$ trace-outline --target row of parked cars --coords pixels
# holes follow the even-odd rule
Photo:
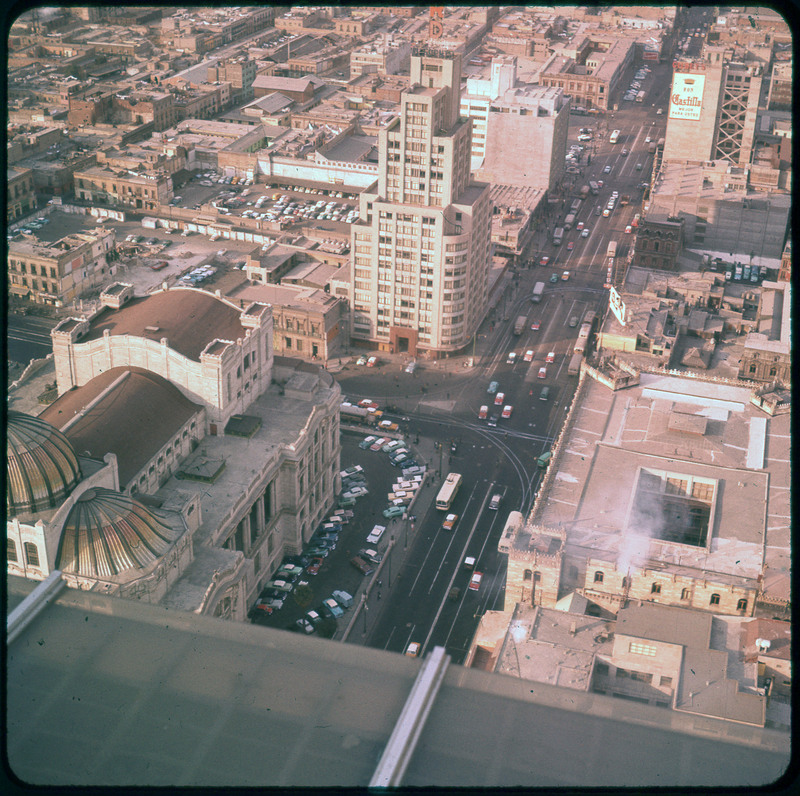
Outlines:
[[[362,450],[381,451],[388,454],[392,466],[402,468],[403,472],[411,470],[414,475],[424,473],[425,467],[418,464],[402,439],[393,439],[389,437],[379,437],[375,435],[369,435],[358,444]]]

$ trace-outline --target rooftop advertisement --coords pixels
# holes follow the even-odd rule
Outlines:
[[[705,76],[694,73],[690,74],[676,72],[674,75],[669,108],[669,119],[690,120],[699,120],[701,113]]]

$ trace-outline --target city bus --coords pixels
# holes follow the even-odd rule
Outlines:
[[[607,258],[613,258],[616,256],[617,242],[615,241],[609,241],[607,249]]]
[[[620,135],[620,130],[613,130],[609,138],[609,143],[613,144],[617,143]]]
[[[462,475],[454,472],[448,475],[436,498],[436,509],[445,511],[450,509],[452,503],[455,498],[462,481]]]

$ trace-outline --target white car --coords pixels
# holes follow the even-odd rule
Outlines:
[[[367,543],[371,544],[375,544],[379,541],[386,529],[385,526],[375,525],[370,533],[367,538]]]

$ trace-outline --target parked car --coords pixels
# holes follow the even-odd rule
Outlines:
[[[393,505],[382,511],[384,518],[389,519],[397,517],[401,517],[405,512],[405,508],[402,506],[397,506]]]
[[[376,564],[380,563],[383,557],[383,556],[376,551],[376,550],[369,548],[359,550],[358,556],[371,563]]]
[[[360,571],[364,575],[371,575],[374,571],[375,567],[370,563],[358,556],[354,556],[350,561],[351,565]]]
[[[468,588],[471,590],[477,591],[480,587],[482,581],[483,573],[481,572],[474,572],[470,580]]]
[[[378,358],[375,356],[370,356],[367,361],[367,367],[375,367],[378,363]]]
[[[375,544],[379,541],[386,529],[385,526],[375,525],[370,533],[367,538],[367,542],[371,544]]]
[[[344,609],[350,608],[353,604],[353,597],[348,592],[341,590],[333,590],[332,596],[340,606]]]
[[[574,328],[577,326],[578,322],[578,316],[576,315],[572,315],[569,320],[569,327]]]
[[[378,438],[374,435],[370,435],[365,438],[360,444],[359,442],[359,448],[364,450],[370,447]]]
[[[383,446],[382,451],[386,453],[390,453],[404,446],[403,440],[393,440]]]
[[[322,602],[321,606],[322,614],[331,618],[338,618],[344,615],[344,611],[334,598],[328,598]]]
[[[306,570],[307,574],[314,575],[318,573],[323,561],[323,557],[315,557],[310,564]]]
[[[391,438],[385,437],[381,437],[372,444],[369,449],[372,451],[378,451],[386,444],[391,441]]]
[[[295,625],[298,629],[306,634],[311,634],[315,632],[315,628],[311,621],[304,617],[296,620]]]

